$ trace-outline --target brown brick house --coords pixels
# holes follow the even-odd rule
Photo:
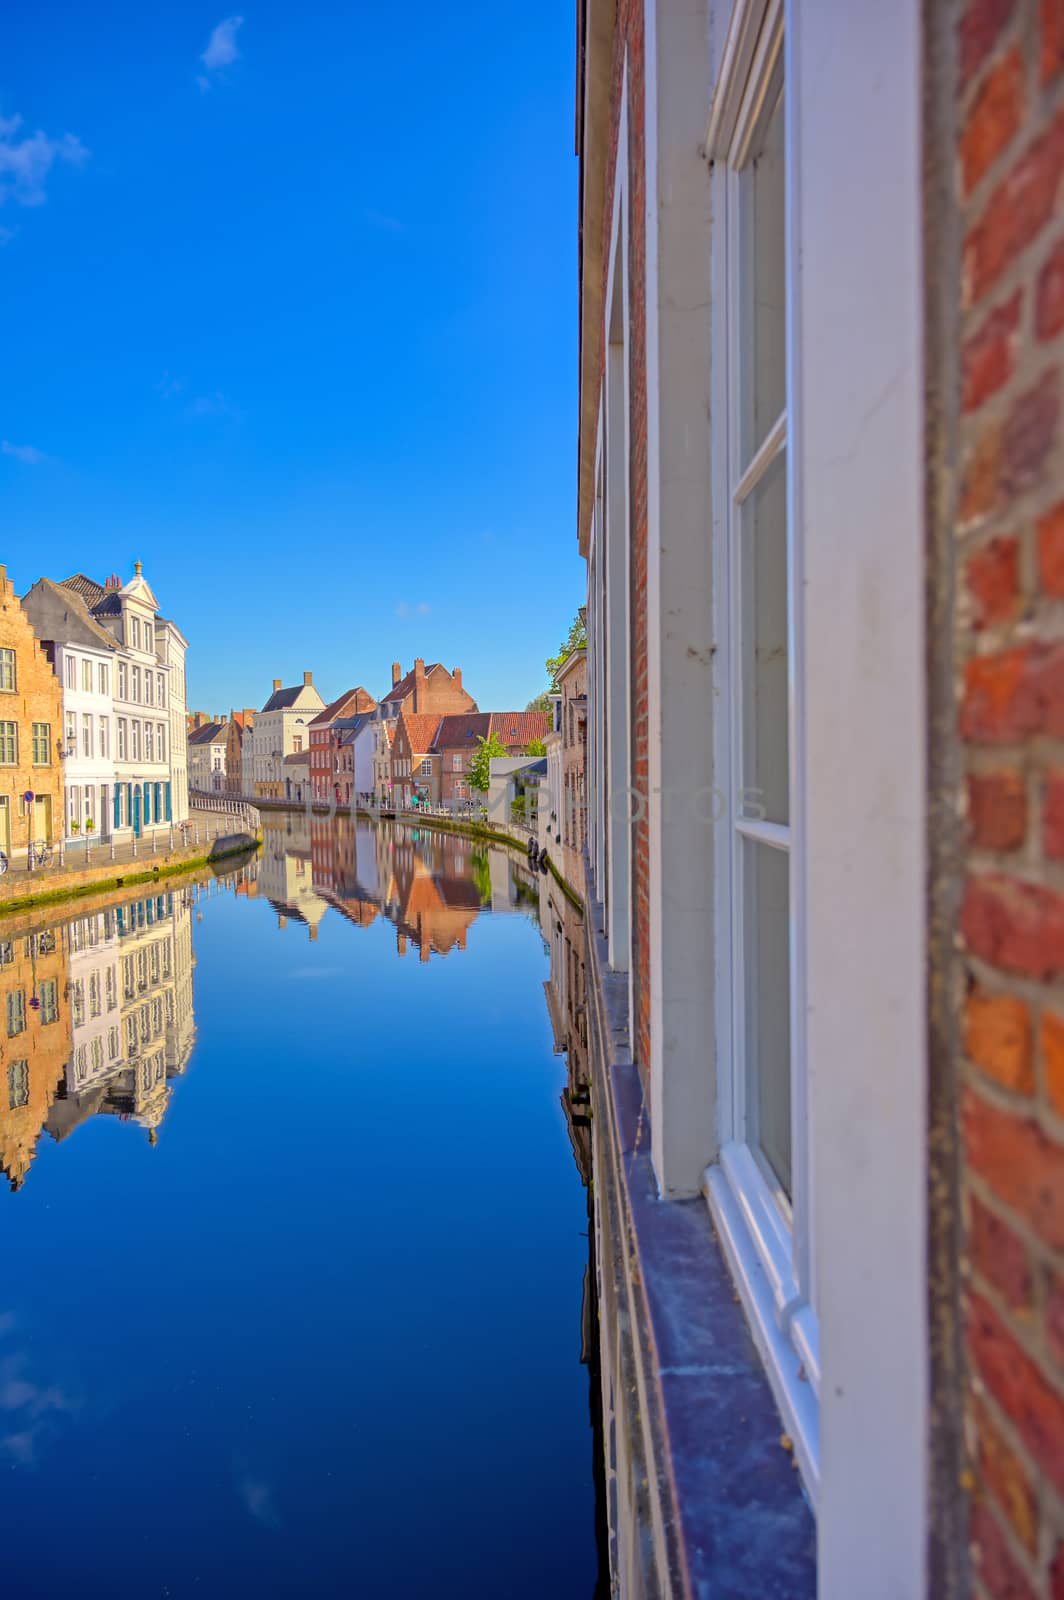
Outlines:
[[[548,731],[549,717],[544,711],[474,713],[461,716],[444,716],[440,721],[431,754],[436,758],[439,802],[448,807],[460,806],[474,798],[469,779],[470,765],[481,740],[496,735],[511,756],[525,754],[531,742],[543,739]]]
[[[68,965],[64,930],[61,926],[0,938],[0,1171],[6,1174],[12,1189],[21,1188],[33,1159],[38,1139],[62,1081],[71,1050],[72,1030],[67,988]]]
[[[351,796],[350,767],[344,767],[337,724],[345,719],[375,710],[377,703],[363,687],[357,687],[347,691],[328,705],[311,721],[309,729],[309,774],[311,794],[314,800],[349,803]]]
[[[477,712],[477,704],[463,687],[461,669],[456,667],[451,673],[440,663],[425,664],[424,658],[416,658],[412,669],[404,675],[399,661],[392,664],[392,687],[381,699],[384,717],[389,720],[398,715],[400,707],[417,714],[435,713],[439,715]]]
[[[392,792],[394,804],[409,807],[415,795],[433,805],[439,802],[439,763],[433,752],[434,741],[441,719],[437,714],[420,714],[401,709],[395,724],[395,732],[391,750]]]
[[[36,637],[4,568],[0,565],[0,847],[9,855],[25,855],[30,841],[51,843],[59,835],[63,823],[61,749],[63,724],[61,687],[44,647]]]
[[[244,795],[243,755],[244,747],[255,718],[255,708],[244,708],[240,711],[231,710],[228,725],[225,764],[227,792],[234,795]]]

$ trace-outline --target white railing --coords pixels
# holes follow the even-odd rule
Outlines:
[[[255,834],[261,825],[261,817],[257,808],[242,798],[205,791],[190,791],[189,798],[190,811],[201,811],[229,817],[244,831]]]

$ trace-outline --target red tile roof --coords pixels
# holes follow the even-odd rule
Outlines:
[[[547,713],[543,711],[491,712],[491,730],[504,745],[524,747],[534,739],[543,739],[548,732],[549,720]]]
[[[374,709],[377,703],[362,686],[348,690],[328,705],[311,720],[310,727],[325,726],[342,717]]]
[[[475,749],[478,737],[487,737],[490,731],[491,713],[446,714],[441,718],[434,742],[434,748],[439,751],[450,751]]]
[[[409,713],[404,710],[400,712],[400,722],[404,725],[412,753],[419,755],[425,754],[432,750],[436,733],[442,718],[437,714]]]

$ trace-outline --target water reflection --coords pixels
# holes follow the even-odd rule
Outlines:
[[[0,1060],[6,1080],[0,1090],[0,1167],[16,1191],[25,1181],[43,1132],[59,1142],[91,1116],[109,1113],[147,1129],[152,1139],[166,1111],[172,1078],[186,1070],[193,1042],[191,891],[186,888],[98,906],[52,926],[12,934],[0,941],[0,982],[4,1011]]]
[[[601,1528],[599,1393],[589,1217],[590,1130],[580,917],[551,878],[530,872],[521,857],[431,829],[295,817],[270,820],[259,860],[213,881],[97,899],[42,927],[20,918],[0,941],[0,1163],[13,1189],[6,1273],[0,1283],[0,1458],[19,1531],[7,1558],[14,1593],[141,1593],[518,1596],[606,1594]],[[82,1484],[68,1549],[47,1543],[49,1506],[71,1476]],[[108,1570],[108,1551],[128,1519],[148,1530],[120,1573]],[[550,965],[539,1001],[542,957],[519,923],[536,921]],[[579,1201],[559,1112],[585,1192]],[[120,1478],[127,1490],[120,1509],[106,1487]],[[157,1462],[165,1457],[168,1489],[159,1500]]]

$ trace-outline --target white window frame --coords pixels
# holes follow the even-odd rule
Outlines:
[[[711,454],[724,467],[714,475],[714,565],[721,694],[714,729],[716,787],[726,807],[717,835],[716,966],[719,1158],[704,1174],[707,1198],[811,1497],[816,1503],[820,1477],[819,1419],[820,1345],[816,1310],[809,1148],[808,1078],[804,1044],[804,838],[801,805],[803,764],[800,589],[801,560],[795,512],[797,466],[795,396],[794,96],[783,0],[740,0],[734,11],[712,106],[706,144],[712,171],[713,396]],[[784,828],[739,817],[738,642],[734,621],[738,585],[734,569],[742,504],[785,447],[788,546],[789,824]],[[792,1200],[786,1204],[746,1139],[742,909],[734,862],[743,836],[787,850],[789,861],[790,1048]],[[767,93],[782,61],[784,78],[785,162],[786,389],[784,410],[740,474],[738,432],[742,412],[738,370],[741,285],[737,220],[739,175]]]

